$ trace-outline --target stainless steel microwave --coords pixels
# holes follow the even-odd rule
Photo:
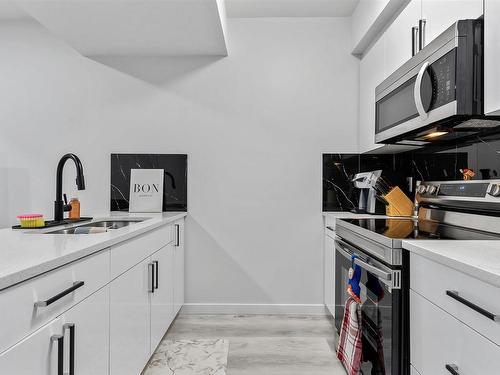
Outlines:
[[[474,20],[461,20],[456,22],[414,56],[396,71],[376,87],[375,138],[376,143],[397,144],[413,144],[420,145],[435,141],[444,141],[474,135],[497,128],[500,124],[499,117],[485,117],[483,106],[483,19]]]

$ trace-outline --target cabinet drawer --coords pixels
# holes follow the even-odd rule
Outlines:
[[[55,319],[49,324],[40,329],[0,355],[0,374],[13,375],[52,375],[57,374],[58,356],[58,343],[51,340],[51,336],[62,335],[63,331],[62,323],[60,319]]]
[[[0,292],[0,308],[2,319],[2,333],[0,337],[0,352],[2,352],[65,311],[104,285],[109,281],[109,270],[110,264],[109,249],[101,252],[42,275]],[[75,282],[85,283],[73,291],[59,298],[53,298],[72,287],[76,287]],[[35,302],[46,301],[51,299],[55,300],[46,306],[36,306]]]
[[[111,278],[113,279],[140,262],[149,256],[153,253],[169,243],[173,240],[173,225],[166,225],[152,231],[147,232],[140,236],[117,245],[111,248]]]
[[[500,347],[496,345],[441,309],[415,292],[410,290],[411,311],[410,315],[411,333],[411,362],[420,375],[450,374],[445,365],[457,365],[459,374],[497,374],[500,367]]]
[[[496,343],[500,345],[500,322],[495,321],[481,314],[472,308],[452,297],[447,295],[447,291],[452,292],[457,292],[458,296],[472,303],[493,314],[500,314],[500,300],[496,297],[500,295],[500,289],[480,280],[415,254],[411,254],[410,263],[410,288],[414,290],[469,326]]]

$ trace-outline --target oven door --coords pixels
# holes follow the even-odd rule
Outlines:
[[[401,289],[393,285],[399,281],[393,279],[399,277],[401,270],[397,268],[392,269],[372,258],[361,250],[337,237],[335,244],[335,265],[336,269],[335,280],[335,294],[336,298],[335,305],[335,323],[338,333],[341,329],[345,303],[348,297],[347,289],[349,268],[352,267],[352,255],[357,255],[356,264],[360,266],[362,270],[360,299],[361,297],[363,362],[361,368],[361,373],[366,375],[379,374],[386,374],[399,375],[406,374],[402,362],[403,344],[401,335],[402,331],[402,314]]]

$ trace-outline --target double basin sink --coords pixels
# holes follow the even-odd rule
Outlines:
[[[132,224],[137,223],[144,221],[143,219],[132,219],[130,220],[102,220],[84,224],[78,225],[73,227],[55,230],[53,231],[45,232],[45,234],[92,234],[92,232],[86,232],[85,229],[94,229],[92,228],[110,230],[119,229],[128,226]],[[82,230],[78,228],[84,229]]]

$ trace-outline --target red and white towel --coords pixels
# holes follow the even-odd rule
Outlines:
[[[344,315],[337,352],[337,356],[344,366],[348,375],[358,375],[362,360],[362,350],[361,309],[359,304],[351,297],[346,300]]]

